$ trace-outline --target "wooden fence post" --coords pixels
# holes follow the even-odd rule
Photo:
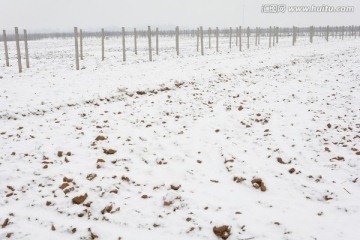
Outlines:
[[[149,58],[150,63],[152,60],[152,50],[151,35],[151,28],[152,27],[148,26],[148,42]]]
[[[80,31],[80,59],[83,60],[83,32],[81,28]]]
[[[203,36],[203,28],[201,25],[200,29],[200,33],[201,47],[201,55],[204,55],[204,51]]]
[[[210,26],[208,31],[209,45],[209,49],[211,49],[211,28]]]
[[[345,31],[345,26],[342,26],[342,34],[341,38],[343,41],[344,37]]]
[[[232,39],[232,29],[230,26],[229,33],[229,47],[231,51]]]
[[[276,28],[274,25],[273,30],[273,37],[272,42],[273,40],[272,45],[275,46],[275,40],[276,32]]]
[[[24,28],[23,32],[24,30],[24,36],[25,50],[26,66],[28,68],[30,68],[29,60],[28,45],[28,41],[27,32]]]
[[[159,31],[157,26],[156,31],[156,55],[159,55]]]
[[[197,42],[197,53],[199,50],[199,29],[198,27],[196,32]]]
[[[250,29],[248,26],[247,31],[247,47],[249,50],[249,43],[250,33]]]
[[[137,54],[137,32],[135,27],[134,29],[134,49],[136,56]]]
[[[218,53],[219,49],[219,29],[220,28],[216,27],[216,50]]]
[[[294,47],[295,43],[296,34],[295,31],[295,26],[293,26],[292,40],[292,44]]]
[[[261,29],[260,26],[259,28],[258,26],[258,45],[260,45]]]
[[[102,37],[102,60],[103,62],[105,57],[104,54],[104,49],[105,51],[104,45],[105,37],[104,28],[102,28],[101,31],[102,35],[101,33]]]
[[[278,44],[279,34],[279,27],[277,27],[276,34],[276,44]]]
[[[258,27],[256,27],[255,30],[255,46],[257,46],[257,42],[258,32]]]
[[[271,37],[272,39],[271,31],[272,29],[270,25],[269,30],[269,48],[271,48]]]
[[[239,50],[242,51],[242,29],[240,25],[239,30]]]
[[[22,71],[21,57],[20,48],[19,40],[18,27],[15,27],[15,35],[16,43],[17,53],[18,63],[19,73],[23,72]]]
[[[329,24],[326,29],[326,41],[329,41]]]
[[[126,28],[122,27],[122,45],[123,59],[124,63],[126,60],[126,52],[125,37],[125,29]]]
[[[8,50],[7,41],[6,30],[3,30],[3,36],[4,46],[5,54],[6,66],[9,67],[9,61]]]
[[[335,35],[334,33],[336,40],[338,36],[338,26],[336,26],[335,29]]]
[[[236,27],[236,46],[238,46],[238,41],[239,31],[238,27]]]
[[[176,41],[176,52],[178,56],[179,54],[179,27],[177,26],[175,30],[176,37],[175,35]]]
[[[78,31],[77,27],[74,27],[74,31],[75,47],[75,56],[76,70],[79,70],[79,56],[78,41]]]
[[[323,35],[322,34],[322,27],[320,25],[319,29],[319,33],[320,39]]]

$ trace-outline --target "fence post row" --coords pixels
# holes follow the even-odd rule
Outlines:
[[[78,31],[77,27],[74,27],[74,31],[75,47],[75,56],[76,70],[79,70],[79,56],[78,41]]]
[[[3,30],[3,36],[4,46],[5,54],[6,66],[9,67],[9,61],[8,50],[7,41],[6,30]]]
[[[24,29],[23,32],[24,30],[24,37],[25,49],[26,65],[27,68],[30,68],[29,59],[28,47],[28,43],[27,30]]]
[[[124,63],[126,60],[126,52],[125,37],[125,29],[126,28],[122,27],[122,45],[123,59]]]
[[[317,27],[310,25],[309,27],[301,28],[294,26],[292,28],[292,44],[294,47],[298,36],[306,37],[308,33],[310,43],[314,43],[314,37],[319,36],[324,38],[328,42],[330,37],[343,40],[347,36],[356,39],[357,35],[360,34],[360,26],[351,25],[349,26],[335,26]],[[255,32],[255,46],[260,45],[261,31],[261,27],[256,27],[252,29],[248,28],[242,32],[242,27],[240,26],[235,28],[235,40],[236,46],[239,46],[239,50],[242,51],[242,36],[247,36],[247,47],[249,50],[250,42],[251,31]],[[75,51],[75,60],[76,70],[80,69],[79,60],[83,60],[83,30],[76,27],[74,27]],[[281,28],[274,26],[269,26],[268,30],[269,44],[269,48],[278,44],[280,33],[283,36],[289,36],[291,33],[291,28]],[[18,27],[15,27],[15,38],[19,73],[23,72],[21,55],[20,40]],[[197,49],[198,53],[201,46],[201,55],[204,55],[204,31],[202,25],[196,29]],[[215,28],[215,33],[210,26],[207,31],[208,37],[209,50],[212,46],[212,33],[216,39],[216,52],[219,52],[219,43],[220,31],[218,27]],[[23,29],[24,37],[25,57],[26,63],[26,68],[30,68],[28,40],[27,29]],[[9,57],[6,30],[3,30],[3,37],[5,56],[5,62],[7,67],[9,67]],[[125,27],[122,27],[122,45],[123,61],[126,62],[126,34]],[[152,56],[152,36],[151,27],[148,25],[148,32],[149,62],[153,61]],[[176,51],[178,57],[180,54],[180,48],[179,44],[180,34],[179,25],[175,29]],[[103,27],[101,31],[102,57],[103,62],[105,58],[105,32]],[[156,31],[156,55],[159,55],[159,29],[157,26]],[[231,26],[229,29],[229,48],[231,52],[232,44],[233,30]],[[137,54],[137,32],[135,27],[134,29],[134,38],[135,54]],[[263,36],[266,36],[267,32],[265,28]],[[191,36],[194,36],[194,31],[191,31]],[[227,32],[225,28],[224,33],[224,37]],[[185,30],[183,34],[188,34]]]
[[[152,27],[148,26],[148,42],[149,56],[149,60],[151,63],[152,59],[152,50],[151,35],[151,28]]]

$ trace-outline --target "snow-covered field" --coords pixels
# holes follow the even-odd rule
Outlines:
[[[293,48],[290,37],[279,39],[279,45],[269,49],[267,39],[261,39],[261,46],[252,46],[240,53],[235,43],[229,52],[227,39],[222,38],[221,53],[215,53],[215,49],[205,49],[206,56],[198,56],[195,38],[181,39],[180,57],[176,57],[173,39],[160,39],[160,56],[154,55],[154,62],[147,62],[146,38],[139,39],[139,56],[132,53],[132,39],[128,39],[127,63],[122,62],[121,39],[113,38],[106,40],[106,60],[101,62],[100,39],[84,39],[84,59],[81,63],[82,71],[74,71],[73,39],[29,41],[31,68],[18,75],[15,59],[14,43],[10,42],[11,68],[5,68],[2,54],[0,80],[0,239],[118,239],[127,240],[150,239],[164,240],[175,239],[218,239],[212,228],[226,225],[232,228],[229,240],[292,239],[341,239],[352,240],[360,237],[360,165],[360,39],[331,39],[329,43],[316,37],[314,44],[308,43],[308,38],[301,38]]]

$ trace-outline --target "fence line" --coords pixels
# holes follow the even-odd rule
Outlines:
[[[255,46],[259,46],[261,37],[268,37],[269,49],[279,43],[279,37],[292,37],[292,45],[295,46],[298,37],[304,36],[308,36],[308,41],[313,44],[315,36],[324,39],[327,43],[332,38],[344,40],[344,38],[357,38],[360,34],[360,26],[321,26],[317,27],[313,26],[303,27],[282,28],[274,26],[265,29],[258,27],[252,28],[248,27],[244,30],[241,26],[235,27],[235,35],[232,27],[220,30],[217,26],[214,30],[210,27],[205,31],[202,25],[194,30],[180,30],[178,25],[172,30],[161,31],[157,27],[155,31],[156,43],[156,55],[159,55],[159,36],[170,37],[175,36],[175,43],[176,55],[180,56],[180,36],[196,37],[196,52],[201,51],[201,55],[205,55],[204,50],[204,34],[208,36],[208,48],[212,49],[212,37],[214,36],[216,40],[216,52],[219,52],[220,37],[228,37],[230,51],[233,43],[233,35],[235,38],[235,46],[239,46],[239,51],[243,51],[243,37],[247,37],[247,48],[250,49],[250,38],[254,36],[255,42]],[[20,41],[24,40],[25,52],[26,68],[30,68],[28,40],[36,40],[48,37],[75,37],[75,60],[76,70],[80,70],[79,57],[82,61],[84,56],[83,47],[83,37],[101,37],[101,60],[105,61],[105,31],[103,27],[100,32],[83,32],[83,29],[74,28],[74,34],[65,33],[61,34],[57,33],[47,34],[32,34],[28,35],[27,31],[23,29],[23,36],[19,36],[19,29],[15,26],[15,34],[11,35],[7,35],[4,29],[1,40],[4,42],[5,62],[5,66],[8,67],[10,66],[8,43],[12,41],[16,41],[16,51],[19,73],[23,71],[22,67],[21,56]],[[146,31],[138,31],[135,27],[133,31],[127,32],[124,26],[121,28],[121,32],[107,31],[106,37],[122,37],[122,49],[123,61],[126,62],[126,37],[134,37],[134,47],[135,55],[139,54],[138,53],[137,37],[143,38],[147,37],[148,41],[149,61],[153,61],[152,50],[152,33],[151,28],[149,25]],[[79,40],[80,42],[80,50],[79,47]]]

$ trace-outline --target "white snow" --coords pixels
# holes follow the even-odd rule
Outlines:
[[[0,89],[0,225],[9,220],[0,230],[0,238],[5,239],[7,234],[12,233],[10,239],[93,239],[140,239],[217,239],[213,232],[213,226],[230,225],[232,233],[228,239],[357,239],[360,234],[360,188],[359,184],[360,136],[360,48],[359,39],[331,39],[329,43],[317,38],[311,46],[307,38],[300,38],[295,47],[291,46],[291,37],[280,39],[279,45],[268,49],[268,39],[262,38],[260,47],[252,45],[240,53],[235,43],[229,52],[227,38],[222,38],[220,54],[206,46],[205,57],[196,52],[196,38],[182,38],[180,44],[180,56],[176,57],[174,38],[160,38],[160,56],[154,55],[154,62],[147,62],[146,38],[139,38],[139,56],[132,53],[132,38],[127,39],[127,62],[122,62],[121,39],[111,38],[106,40],[106,59],[102,63],[100,39],[84,38],[84,59],[81,63],[82,70],[74,71],[73,39],[29,41],[31,67],[18,74],[13,41],[10,43],[11,67],[6,68],[1,57]],[[266,192],[255,189],[250,181],[255,178],[261,178],[266,186]],[[88,197],[83,204],[75,205],[71,199],[86,193]],[[72,179],[64,189],[60,189],[64,177]],[[114,155],[105,154],[104,149],[117,150]],[[95,141],[97,136],[105,136],[105,140]],[[171,185],[180,186],[178,190],[171,189]],[[111,205],[111,211],[102,210]],[[96,174],[92,181],[89,174]]]

